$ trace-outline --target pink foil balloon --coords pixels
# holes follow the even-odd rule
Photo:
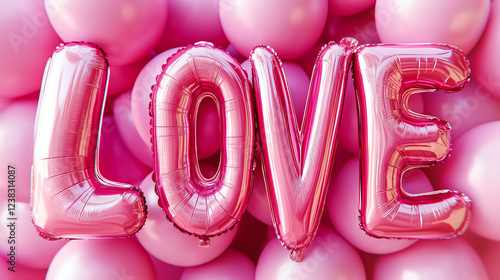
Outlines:
[[[328,0],[329,10],[329,14],[337,16],[344,16],[353,15],[367,9],[375,4],[375,0]]]
[[[376,22],[378,33],[382,42],[387,43],[444,43],[457,46],[463,50],[465,54],[471,51],[480,38],[486,25],[490,9],[490,0],[443,0],[439,1],[429,0],[380,0],[376,2],[375,10]]]
[[[0,218],[4,221],[0,229],[0,238],[5,242],[0,242],[0,251],[2,256],[10,259],[13,255],[15,262],[15,266],[21,265],[27,268],[42,269],[47,269],[51,261],[56,254],[68,241],[64,241],[52,242],[41,238],[32,223],[31,214],[31,207],[29,202],[17,202],[13,211],[14,215],[10,215],[12,207],[9,207],[7,201],[0,200]],[[15,250],[10,250],[12,245]],[[8,227],[13,223],[14,227]],[[14,235],[11,231],[14,230]]]
[[[160,41],[154,49],[159,52],[176,47],[183,47],[201,41],[207,41],[223,48],[227,47],[229,43],[222,28],[219,12],[219,0],[168,0],[168,13],[166,26]]]
[[[334,228],[345,240],[358,249],[365,252],[373,254],[384,254],[396,252],[406,248],[414,244],[417,240],[398,240],[380,239],[372,238],[361,230],[359,224],[359,199],[360,195],[359,184],[360,180],[359,167],[359,158],[351,158],[334,177],[332,174],[327,201],[326,203],[330,219]],[[412,179],[421,185],[417,189],[421,192],[428,191],[432,191],[432,187],[420,170],[421,178]]]
[[[254,47],[261,44],[270,46],[277,51],[282,59],[294,59],[299,57],[308,51],[320,37],[322,31],[326,21],[328,10],[328,0],[319,0],[315,1],[301,0],[277,0],[273,1],[261,0],[222,0],[220,3],[220,13],[222,25],[225,33],[231,44],[244,56],[248,56]]]
[[[7,199],[8,187],[8,165],[15,168],[14,180],[16,200],[18,202],[29,202],[31,189],[31,167],[33,160],[33,132],[35,124],[37,105],[37,100],[33,99],[13,99],[6,103],[5,107],[0,109],[0,166],[5,166],[5,172],[0,172],[0,198]]]
[[[174,227],[172,223],[168,222],[165,218],[165,214],[156,201],[158,201],[158,197],[155,191],[155,185],[152,179],[152,174],[147,176],[139,187],[144,191],[146,198],[149,203],[148,212],[148,218],[142,230],[136,235],[139,241],[142,245],[149,253],[162,261],[172,265],[185,267],[199,265],[210,261],[214,259],[224,252],[229,246],[237,233],[236,229],[231,230],[219,236],[212,238],[209,247],[205,247],[199,246],[199,242],[193,237],[183,233]]]
[[[135,238],[128,238],[125,239],[85,240],[74,240],[65,245],[57,254],[50,265],[47,275],[46,280],[86,280],[91,279],[95,280],[124,279],[156,280],[154,267],[148,254],[140,245]]]
[[[470,200],[463,194],[449,190],[420,194],[409,194],[402,189],[401,179],[404,172],[412,168],[429,166],[441,162],[448,156],[450,148],[450,124],[433,117],[421,115],[408,110],[408,98],[413,94],[430,90],[458,91],[463,87],[469,78],[468,62],[460,51],[448,45],[381,45],[363,46],[358,49],[354,58],[354,79],[358,97],[360,128],[361,183],[360,218],[364,230],[372,236],[383,238],[419,238],[426,239],[449,238],[462,234],[467,227],[470,215]]]
[[[220,256],[216,259],[208,263],[199,266],[186,268],[183,273],[181,280],[211,280],[215,279],[222,280],[230,280],[234,279],[243,280],[255,280],[255,265],[248,257],[241,253],[232,249],[228,249]]]
[[[47,58],[51,55],[55,46],[61,42],[50,23],[43,4],[43,0],[19,0],[17,1],[2,1],[0,5],[0,49],[0,97],[16,97],[29,94],[39,90]]]
[[[345,84],[350,65],[353,49],[357,44],[356,40],[345,39],[338,44],[332,43],[324,47],[318,58],[309,91],[305,114],[301,129],[299,131],[286,79],[278,57],[270,47],[256,47],[250,57],[254,78],[255,98],[263,166],[274,225],[278,238],[288,249],[292,250],[291,256],[294,260],[301,261],[302,249],[311,243],[318,228],[324,205],[330,171],[333,161],[341,112],[345,90]]]
[[[496,199],[500,194],[500,189],[498,184],[500,177],[498,170],[500,163],[500,121],[495,121],[478,126],[468,131],[453,144],[453,155],[447,164],[443,165],[443,170],[440,177],[440,186],[447,187],[453,187],[459,191],[466,192],[473,202],[470,229],[473,232],[483,237],[494,240],[500,241],[500,220],[497,215],[500,211],[500,205]]]
[[[113,117],[119,132],[123,141],[131,153],[140,161],[147,166],[152,168],[153,161],[151,147],[143,141],[136,128],[134,122],[131,109],[131,101],[132,93],[130,90],[121,94],[113,103]]]
[[[254,147],[254,123],[249,81],[239,63],[226,52],[207,43],[199,43],[179,51],[168,59],[157,79],[151,98],[152,138],[154,157],[154,176],[161,205],[165,211],[168,219],[181,229],[200,238],[200,242],[207,242],[210,237],[221,234],[235,225],[239,220],[245,209],[250,193],[250,184]],[[196,142],[200,140],[196,130],[199,107],[204,98],[215,101],[221,118],[221,150],[219,170],[212,178],[207,178],[200,172]]]
[[[146,216],[146,207],[144,197],[137,187],[105,180],[100,174],[96,159],[102,112],[105,97],[108,63],[101,49],[89,43],[67,43],[58,47],[47,63],[37,114],[33,163],[32,200],[33,221],[41,235],[46,238],[100,238],[118,236],[129,236],[135,234],[144,224]]]
[[[408,249],[392,254],[379,256],[375,262],[373,280],[379,280],[423,279],[469,279],[486,280],[488,279],[486,271],[478,255],[471,246],[461,238],[452,240],[432,241],[421,241]]]
[[[336,233],[332,230],[328,228],[322,228],[318,232],[315,242],[304,253],[304,260],[301,262],[295,262],[289,259],[287,254],[275,240],[271,240],[263,250],[257,264],[255,280],[320,279],[338,279],[361,280],[366,279],[365,272],[361,259],[356,250],[345,241]]]
[[[65,41],[87,41],[97,44],[103,48],[108,55],[111,66],[128,64],[138,60],[152,50],[159,40],[166,24],[167,14],[167,0],[147,0],[143,1],[127,0],[109,0],[105,1],[95,0],[77,1],[45,0],[45,6],[51,23],[59,36]]]
[[[498,47],[500,44],[500,1],[492,1],[491,6],[491,10],[486,28],[481,38],[470,57],[471,62],[472,74],[473,79],[481,85],[484,89],[498,98],[500,98],[500,71],[498,71],[498,65],[500,65],[500,52],[498,52]]]

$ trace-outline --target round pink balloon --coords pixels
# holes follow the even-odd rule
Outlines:
[[[366,9],[367,9],[375,4],[375,0],[348,0],[350,1],[342,0],[328,0],[329,10],[329,14],[337,16],[346,16],[356,14]]]
[[[167,276],[169,280],[178,280],[180,279],[185,268],[183,267],[176,266],[166,263],[150,254],[150,257],[152,260],[155,270],[157,277],[157,279],[162,279]]]
[[[207,41],[223,48],[227,47],[229,43],[223,31],[219,14],[219,0],[168,0],[168,13],[166,26],[160,41],[154,49],[159,52],[176,47],[181,47],[193,44],[199,41]]]
[[[151,119],[149,112],[149,105],[151,101],[150,96],[152,92],[152,87],[156,82],[156,77],[160,74],[162,67],[170,56],[176,52],[180,48],[175,48],[163,52],[157,55],[144,66],[138,76],[133,87],[131,99],[131,108],[133,120],[139,134],[147,146],[151,146],[151,127],[150,123]]]
[[[43,4],[43,0],[21,0],[19,1],[2,1],[0,12],[0,56],[0,97],[15,97],[25,95],[39,90],[46,62],[55,48],[61,42],[50,23]]]
[[[31,180],[31,168],[33,160],[33,142],[34,144],[33,132],[35,124],[37,105],[37,100],[33,99],[10,100],[4,107],[0,109],[0,163],[6,170],[9,165],[15,168],[15,179],[16,201],[21,202],[30,202]],[[0,198],[6,198],[7,192],[8,172],[0,172],[0,179],[2,183],[0,189]]]
[[[255,264],[245,255],[233,249],[227,249],[222,255],[208,263],[199,266],[186,268],[183,273],[181,280],[213,280],[211,279],[230,280],[234,279],[243,280],[255,280]]]
[[[154,58],[154,52],[151,52],[142,58],[132,63],[120,66],[111,66],[109,72],[109,79],[107,95],[114,95],[122,92],[128,89],[133,87],[135,81],[138,75],[143,68],[150,60]]]
[[[327,202],[328,213],[333,226],[342,237],[352,245],[358,249],[368,253],[377,254],[384,254],[396,252],[415,244],[416,240],[399,240],[379,239],[371,237],[362,231],[359,220],[359,202],[360,192],[359,185],[360,167],[358,158],[351,158],[335,176],[331,178]],[[419,170],[414,170],[415,175],[408,178],[403,184],[404,189],[408,182],[413,185],[418,184],[418,192],[432,191],[432,187],[423,173]]]
[[[500,102],[492,95],[486,91],[472,79],[460,92],[452,94],[440,92],[425,94],[422,95],[425,106],[423,113],[427,115],[436,116],[449,122],[452,128],[451,134],[453,142],[470,129],[478,125],[500,119]]]
[[[7,256],[2,256],[0,259],[0,279],[11,280],[18,280],[16,279],[23,280],[45,280],[45,278],[47,271],[46,269],[36,269],[24,266],[19,264],[20,263],[15,262],[15,267],[13,267],[14,263],[10,264],[10,258]]]
[[[113,117],[119,132],[123,141],[129,150],[135,157],[148,167],[152,167],[153,162],[151,146],[144,142],[139,133],[134,123],[131,107],[131,103],[132,91],[130,90],[119,95],[113,104]]]
[[[358,40],[360,44],[375,43],[379,43],[380,41],[377,31],[375,20],[375,12],[374,8],[371,8],[366,11],[349,16],[337,17],[339,16],[329,16],[326,23],[322,36],[322,40],[331,41],[329,40],[338,41],[345,37],[352,37]],[[352,3],[356,4],[360,1],[343,1],[346,5],[350,5]],[[364,2],[373,2],[369,0],[360,0]],[[337,0],[330,0],[330,2],[335,1],[340,2]],[[330,4],[329,9],[333,8]]]
[[[408,249],[392,254],[379,256],[375,263],[373,280],[428,279],[488,279],[486,270],[479,256],[467,242],[460,238],[451,240],[435,241],[421,241]]]
[[[320,228],[315,240],[308,249],[304,251],[304,259],[300,262],[295,262],[290,259],[287,251],[283,249],[279,242],[274,239],[270,240],[262,252],[257,264],[255,280],[274,280],[297,279],[348,279],[353,280],[362,279],[366,279],[364,267],[360,257],[354,248],[345,241],[336,233],[332,230],[328,228]]]
[[[498,65],[500,65],[500,54],[497,47],[500,45],[500,1],[492,1],[491,6],[491,11],[486,28],[480,40],[470,56],[473,79],[483,87],[487,91],[494,95],[495,97],[500,98],[500,71],[498,71]]]
[[[31,216],[31,207],[29,203],[21,202],[17,202],[14,210],[12,210],[13,215],[11,215],[12,206],[2,199],[0,201],[0,217],[4,222],[0,229],[0,238],[5,242],[0,242],[0,251],[2,256],[10,259],[12,254],[14,256],[15,264],[19,264],[26,267],[37,269],[47,269],[51,261],[57,253],[67,242],[63,240],[53,241],[49,241],[39,236],[38,232],[32,223]],[[14,220],[9,220],[9,218],[17,218]],[[13,246],[14,250],[10,247]]]
[[[257,163],[253,175],[253,182],[252,193],[247,207],[247,211],[260,221],[270,226],[274,225],[273,224],[271,216],[271,211],[269,207],[269,203],[267,193],[264,177],[262,173],[262,168],[260,156],[256,161]]]
[[[151,172],[153,167],[147,166],[138,161],[128,149],[122,139],[112,116],[108,116],[103,118],[102,122],[99,152],[99,169],[104,178],[114,181],[131,184],[135,184],[141,182],[145,176]]]
[[[283,59],[294,59],[299,57],[308,51],[319,38],[322,32],[326,21],[328,10],[328,0],[309,1],[307,0],[278,0],[274,1],[260,0],[244,0],[240,1],[228,0],[222,0],[220,3],[220,14],[223,28],[226,35],[232,45],[244,56],[248,57],[252,49],[258,45],[268,45],[275,49],[279,56]]]
[[[152,50],[159,40],[166,24],[167,14],[167,0],[148,0],[144,1],[126,0],[117,0],[101,1],[97,0],[77,1],[45,0],[45,5],[51,23],[59,36],[65,41],[87,41],[98,45],[104,49],[112,66],[128,64],[138,60]]]
[[[134,279],[155,280],[156,278],[154,266],[148,254],[137,241],[136,238],[119,239],[89,240],[77,240],[71,241],[62,248],[53,259],[48,270],[46,280],[64,280],[69,279],[80,280],[84,280]]]
[[[230,230],[219,236],[212,238],[209,247],[200,247],[197,239],[180,231],[169,221],[165,217],[163,210],[158,205],[158,197],[155,192],[155,185],[151,178],[152,173],[145,178],[140,187],[145,194],[148,204],[148,218],[142,230],[138,232],[137,237],[142,246],[152,255],[165,262],[177,266],[193,266],[202,264],[211,261],[224,252],[231,243],[237,233],[237,228]]]
[[[497,199],[500,194],[500,189],[497,184],[500,180],[500,174],[497,169],[500,164],[500,121],[495,121],[478,126],[468,131],[453,144],[453,155],[448,162],[443,167],[443,172],[440,178],[440,185],[444,188],[452,187],[457,190],[466,193],[472,201],[472,214],[469,229],[480,236],[498,241],[500,241],[500,219],[497,218],[500,211],[500,204]]]
[[[480,38],[486,25],[490,9],[490,0],[444,0],[440,1],[428,0],[415,0],[411,1],[403,0],[381,0],[377,2],[375,11],[377,28],[381,41],[385,43],[443,43],[456,46],[463,50],[466,55],[473,48]]]

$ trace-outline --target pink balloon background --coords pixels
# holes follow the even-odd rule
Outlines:
[[[149,1],[17,0],[0,2],[0,145],[0,280],[41,279],[159,279],[221,279],[225,275],[233,279],[324,279],[347,277],[351,279],[486,279],[499,279],[500,227],[497,213],[498,181],[500,89],[500,2],[484,0],[376,0],[277,0],[161,0]],[[462,91],[451,94],[439,92],[415,95],[410,106],[413,111],[443,119],[451,124],[451,155],[446,163],[406,174],[403,179],[403,189],[417,193],[430,190],[429,179],[434,189],[452,189],[464,192],[473,200],[471,224],[462,238],[442,241],[404,241],[371,239],[359,230],[357,157],[359,149],[357,109],[352,77],[348,80],[338,144],[320,230],[300,263],[292,262],[274,233],[260,164],[254,172],[253,189],[247,209],[237,227],[213,239],[209,248],[199,247],[197,238],[182,233],[166,220],[151,180],[152,160],[149,107],[151,88],[165,61],[179,48],[203,40],[225,48],[241,63],[249,58],[250,50],[258,44],[268,45],[276,50],[283,63],[299,125],[304,109],[311,73],[321,47],[332,40],[337,42],[345,37],[353,37],[363,44],[416,42],[453,44],[464,50],[470,62],[471,80]],[[148,214],[145,226],[134,237],[123,239],[68,241],[48,241],[38,236],[30,217],[30,177],[33,154],[33,128],[44,68],[55,47],[64,40],[89,40],[100,45],[108,55],[111,64],[100,156],[100,167],[107,177],[137,185],[145,192]],[[16,164],[16,272],[9,271],[7,233],[7,168],[8,164]],[[207,132],[199,152],[204,155],[200,162],[202,172],[215,173],[219,160],[219,134]],[[209,106],[199,128],[209,132],[219,128],[219,118]]]

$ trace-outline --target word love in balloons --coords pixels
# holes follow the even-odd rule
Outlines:
[[[450,127],[446,122],[409,111],[407,103],[410,95],[425,91],[459,91],[469,79],[468,62],[460,51],[450,46],[431,44],[409,45],[369,45],[357,47],[357,40],[346,38],[337,43],[330,43],[321,50],[314,67],[303,124],[299,130],[286,79],[279,58],[270,47],[258,46],[250,54],[253,76],[253,90],[245,72],[232,56],[208,43],[198,43],[180,50],[167,60],[153,88],[150,107],[154,161],[154,174],[159,202],[168,217],[178,228],[199,238],[202,245],[207,245],[211,237],[224,233],[239,221],[248,201],[254,157],[255,134],[259,136],[263,167],[273,221],[278,238],[290,251],[293,260],[302,260],[302,249],[310,244],[316,234],[324,206],[330,171],[334,157],[348,73],[352,65],[359,107],[361,158],[361,188],[360,221],[365,231],[374,237],[436,239],[453,237],[464,232],[470,217],[470,200],[464,195],[450,190],[414,195],[404,192],[401,185],[402,174],[408,169],[433,165],[444,160],[449,155]],[[143,195],[136,187],[109,181],[101,177],[95,163],[96,147],[106,85],[107,64],[101,49],[88,43],[67,43],[57,49],[47,66],[40,99],[35,136],[35,153],[33,169],[33,220],[41,235],[50,238],[91,238],[133,235],[144,224],[146,207]],[[221,122],[221,152],[218,172],[211,178],[205,178],[200,171],[196,147],[196,123],[198,107],[204,98],[211,98],[217,105]]]

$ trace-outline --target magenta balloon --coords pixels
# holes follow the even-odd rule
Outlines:
[[[262,252],[258,261],[256,271],[256,280],[276,280],[299,279],[338,279],[361,280],[366,279],[364,266],[361,259],[356,250],[345,241],[336,233],[332,230],[328,228],[321,228],[318,232],[315,242],[304,253],[304,260],[301,262],[295,262],[290,260],[287,254],[276,240],[270,240]]]
[[[461,238],[452,240],[432,241],[420,241],[413,246],[405,250],[392,254],[379,256],[375,262],[373,278],[375,280],[427,279],[473,279],[484,280],[488,279],[486,271],[478,255],[471,246]]]
[[[352,37],[359,40],[360,44],[375,43],[380,43],[380,40],[378,36],[375,19],[375,13],[374,8],[371,8],[366,11],[348,16],[339,17],[337,16],[332,16],[328,17],[322,37],[323,40],[329,40],[338,41],[345,37]],[[354,4],[358,1],[343,1],[347,5]],[[368,3],[371,0],[360,0]],[[333,6],[329,6],[330,10]],[[337,0],[329,0],[332,1],[339,1]]]
[[[353,15],[367,9],[375,4],[375,0],[348,0],[350,1],[342,0],[329,0],[328,3],[329,7],[328,7],[330,15],[339,16],[344,16]]]
[[[216,259],[208,263],[198,266],[186,268],[182,275],[181,280],[214,280],[212,279],[229,280],[235,279],[242,280],[255,280],[255,264],[245,255],[235,250],[229,249]]]
[[[5,241],[0,243],[0,252],[2,256],[9,259],[13,256],[15,267],[21,265],[27,268],[40,269],[47,269],[54,256],[68,241],[60,240],[53,242],[41,238],[32,223],[31,214],[31,207],[29,202],[17,202],[14,209],[8,205],[7,200],[0,199],[0,218],[5,221],[0,230],[0,238]],[[14,227],[8,227],[13,223]],[[14,279],[12,278],[1,278],[4,279]],[[12,210],[14,215],[10,215]],[[13,278],[17,280],[22,278]],[[13,246],[14,250],[10,247]]]
[[[425,109],[423,112],[427,115],[436,116],[449,122],[452,128],[452,142],[472,128],[481,124],[493,121],[500,119],[500,102],[472,79],[459,94],[452,94],[440,92],[436,93],[422,95],[425,103]]]
[[[254,147],[254,123],[249,81],[239,63],[226,52],[207,43],[199,43],[179,51],[167,60],[166,64],[158,77],[151,96],[152,140],[154,156],[154,176],[161,205],[164,209],[168,219],[181,229],[200,238],[200,242],[206,242],[211,237],[225,232],[238,222],[245,209],[250,193],[250,184]],[[216,102],[221,120],[221,150],[219,170],[213,178],[206,178],[200,171],[198,161],[199,156],[196,150],[196,141],[204,141],[197,138],[196,129],[199,106],[205,97]]]
[[[266,176],[266,182],[274,226],[279,239],[292,252],[291,257],[300,262],[303,247],[307,247],[313,240],[319,225],[321,215],[323,211],[330,171],[334,156],[341,111],[345,90],[345,84],[350,65],[353,49],[358,43],[354,40],[344,40],[339,44],[332,43],[325,47],[319,55],[309,91],[308,102],[301,129],[299,131],[285,76],[278,57],[270,47],[256,47],[250,57],[253,73],[257,119],[259,127],[259,142],[262,152],[263,172]]]
[[[315,1],[301,0],[277,0],[273,1],[261,0],[222,0],[220,3],[220,13],[222,26],[226,35],[230,42],[243,56],[247,57],[255,46],[260,45],[269,45],[279,53],[282,59],[295,59],[306,53],[314,44],[319,39],[326,21],[328,10],[328,0],[319,0]]]
[[[142,230],[136,235],[139,241],[142,245],[150,254],[164,262],[172,265],[185,267],[199,265],[211,261],[223,253],[229,246],[233,240],[237,232],[237,228],[229,231],[219,236],[212,238],[209,247],[205,247],[199,246],[199,242],[193,237],[183,233],[165,219],[165,215],[161,207],[157,203],[158,197],[155,191],[155,185],[152,179],[152,174],[149,174],[139,186],[144,192],[148,203],[148,218]]]
[[[79,280],[86,280],[91,279],[95,280],[126,279],[156,280],[154,267],[148,254],[140,245],[135,238],[128,238],[125,239],[85,240],[75,240],[71,241],[60,250],[54,258],[47,273],[46,280],[64,280],[68,279]]]
[[[163,65],[167,59],[180,48],[175,48],[159,54],[149,61],[140,72],[134,84],[131,99],[131,107],[133,120],[139,134],[147,146],[151,145],[151,131],[149,108],[151,89],[156,82],[156,77],[161,71]]]
[[[145,143],[142,139],[134,123],[131,107],[132,91],[128,91],[120,94],[113,104],[113,117],[119,132],[123,141],[131,153],[140,161],[148,167],[152,168],[153,160],[151,146]]]
[[[376,2],[375,14],[378,33],[382,42],[387,43],[444,43],[457,46],[463,50],[465,54],[469,53],[473,48],[480,38],[486,25],[490,9],[490,0],[443,0],[439,1],[429,0],[380,0]]]
[[[461,89],[469,78],[468,62],[460,51],[450,46],[429,44],[425,45],[369,45],[358,48],[354,60],[354,78],[358,99],[360,127],[361,163],[361,199],[360,209],[362,226],[372,236],[384,238],[419,238],[426,239],[449,238],[463,233],[467,227],[470,215],[470,201],[466,196],[455,191],[443,191],[420,194],[407,194],[401,187],[402,174],[408,169],[433,165],[444,160],[448,155],[450,148],[450,128],[449,124],[436,118],[413,113],[408,108],[409,95],[430,90],[457,91]]]
[[[59,36],[65,41],[87,41],[97,44],[103,48],[108,55],[111,66],[128,64],[138,60],[150,52],[159,41],[167,20],[167,0],[146,0],[142,1],[128,0],[108,0],[103,2],[99,0],[73,1],[51,0],[45,0],[45,6],[51,23]]]
[[[133,87],[135,81],[138,75],[143,68],[150,60],[154,58],[154,54],[155,53],[151,52],[142,58],[132,63],[120,66],[114,66],[110,67],[109,74],[108,95],[114,95],[122,92],[128,89]]]
[[[130,236],[139,230],[145,222],[146,208],[144,197],[136,186],[112,182],[102,178],[96,165],[96,154],[106,87],[108,63],[101,49],[89,43],[67,43],[58,47],[48,62],[40,96],[35,132],[34,155],[33,159],[32,204],[33,221],[41,235],[47,238],[100,238],[116,236]]]
[[[483,237],[494,240],[500,241],[500,221],[497,214],[500,209],[500,205],[495,198],[500,194],[500,189],[498,183],[500,176],[498,169],[500,162],[500,121],[495,121],[478,126],[470,130],[460,137],[453,145],[453,155],[447,164],[443,165],[443,171],[440,177],[440,186],[446,187],[451,186],[459,191],[466,192],[473,202],[470,229],[473,232]]]
[[[45,65],[48,57],[52,54],[54,47],[61,42],[50,23],[43,4],[43,0],[19,0],[17,1],[2,1],[0,11],[0,55],[0,97],[16,97],[29,94],[39,90]]]
[[[16,279],[22,280],[26,279],[27,280],[45,280],[47,269],[35,269],[21,265],[17,263],[15,265],[14,272],[8,269],[12,267],[9,263],[11,261],[3,255],[0,259],[0,279],[13,280],[18,280]]]
[[[480,252],[480,256],[484,265],[489,276],[489,279],[497,279],[500,274],[500,266],[498,265],[500,262],[500,242],[489,242],[485,248],[485,249]]]
[[[396,252],[406,248],[414,244],[417,240],[399,240],[379,239],[371,237],[365,233],[360,229],[359,218],[359,199],[360,195],[359,184],[360,180],[359,167],[359,159],[356,157],[348,161],[337,174],[336,176],[332,176],[330,183],[330,187],[326,204],[331,222],[336,231],[348,242],[359,250],[373,254],[384,254]],[[422,173],[423,179],[416,178],[412,180],[421,185],[417,188],[421,192],[434,190],[428,181]]]
[[[227,47],[229,43],[223,30],[219,14],[219,0],[168,0],[168,13],[166,26],[160,41],[154,49],[159,52],[176,47],[183,47],[201,41],[207,41],[223,48]]]
[[[500,71],[498,71],[498,65],[500,65],[500,54],[498,51],[498,47],[500,44],[500,1],[492,1],[491,6],[491,11],[487,25],[481,38],[470,57],[471,61],[472,75],[473,79],[481,85],[484,89],[498,98],[500,98]]]
[[[33,99],[13,99],[6,103],[5,107],[0,109],[0,164],[6,168],[6,172],[0,172],[0,179],[2,183],[0,186],[0,198],[7,199],[8,189],[8,174],[7,170],[8,166],[12,166],[15,170],[14,178],[15,193],[17,202],[29,202],[31,189],[31,167],[33,160],[33,132],[35,124],[37,105],[37,100]]]
[[[140,183],[146,175],[152,171],[152,165],[147,166],[138,161],[125,145],[119,133],[117,126],[114,121],[113,116],[105,116],[102,120],[100,141],[99,150],[99,157],[98,161],[100,174],[105,178],[112,181],[133,184]],[[150,151],[150,156],[153,154]]]

